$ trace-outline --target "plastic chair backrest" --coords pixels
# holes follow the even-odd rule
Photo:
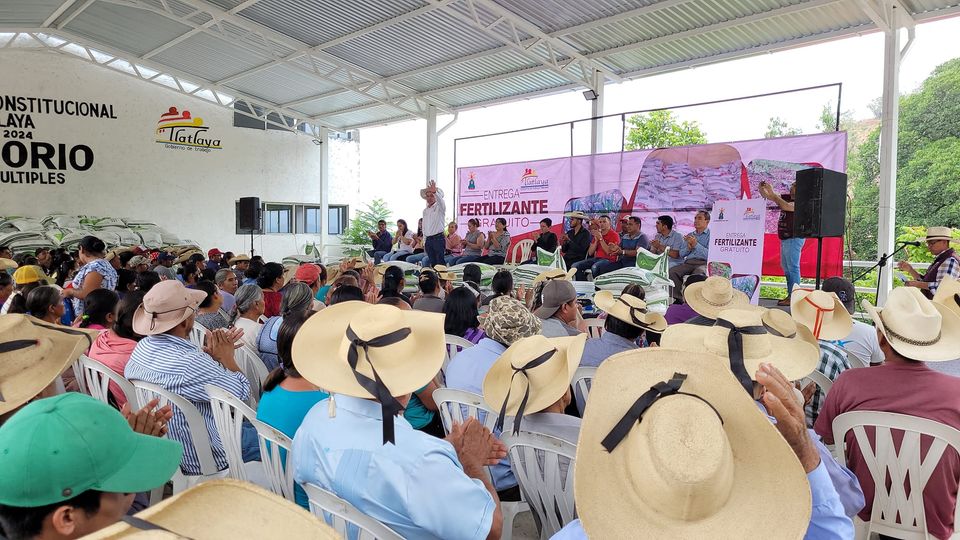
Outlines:
[[[818,386],[819,386],[824,396],[824,398],[831,388],[833,383],[827,376],[817,371],[813,371],[803,379],[813,382]]]
[[[203,347],[205,335],[206,335],[207,329],[199,323],[195,322],[194,323],[193,327],[188,337],[190,342],[196,345],[202,349]]]
[[[555,437],[539,433],[521,431],[518,436],[508,432],[502,435],[502,440],[508,448],[511,466],[527,503],[536,514],[541,528],[540,538],[550,538],[576,517],[573,486],[576,445]]]
[[[515,243],[511,252],[511,257],[509,262],[516,266],[529,259],[530,257],[530,252],[534,244],[533,239],[525,239]]]
[[[106,404],[110,405],[111,385],[115,385],[127,400],[131,409],[135,411],[140,408],[136,390],[131,382],[100,362],[81,354],[79,361],[84,378],[90,395]]]
[[[219,387],[205,384],[204,388],[209,396],[215,425],[226,454],[229,470],[229,477],[245,481],[249,480],[245,470],[242,452],[242,425],[244,419],[255,419],[256,413],[247,405],[231,393]]]
[[[183,444],[192,444],[197,454],[202,476],[214,475],[219,472],[212,452],[211,443],[204,419],[196,407],[184,398],[169,391],[157,385],[137,380],[130,381],[135,386],[138,402],[144,404],[155,398],[159,399],[159,407],[169,404],[183,414],[189,431],[189,440],[183,440],[176,438],[171,430],[167,432],[167,437],[179,441]]]
[[[265,474],[269,483],[269,489],[278,495],[282,496],[291,501],[295,502],[295,495],[293,475],[294,471],[291,461],[291,454],[292,440],[285,434],[273,427],[261,421],[254,419],[249,419],[257,431],[259,441],[261,461],[263,465]]]
[[[866,367],[869,365],[865,361],[858,356],[848,351],[845,351],[851,368],[857,368]]]
[[[261,395],[263,382],[267,379],[269,372],[260,357],[245,345],[235,350],[235,359],[244,374],[248,380],[250,388],[250,392],[249,405],[256,410]]]
[[[453,424],[461,423],[470,417],[476,418],[486,427],[492,430],[498,413],[486,404],[482,396],[467,391],[445,388],[439,388],[433,392],[433,397],[438,409],[445,432],[450,434]]]
[[[960,453],[960,430],[929,419],[888,412],[854,411],[842,414],[833,419],[832,428],[836,445],[834,451],[838,461],[845,463],[846,434],[852,430],[857,445],[873,479],[875,488],[868,534],[877,533],[905,539],[924,539],[931,538],[928,532],[922,492],[948,446]],[[921,456],[921,436],[933,438],[932,443],[925,456]],[[903,431],[903,438],[897,453],[892,434],[893,429]],[[870,445],[866,427],[874,427],[875,445]],[[960,523],[960,504],[954,510],[954,523]],[[888,475],[891,481],[889,490],[885,489]],[[904,485],[909,486],[909,496]]]
[[[449,363],[462,349],[472,347],[474,344],[470,341],[464,338],[455,335],[445,334],[446,354],[441,370],[440,375],[441,383],[445,384],[445,373]]]
[[[82,393],[90,395],[90,391],[85,378],[82,366],[81,359],[85,356],[81,354],[81,357],[77,358],[71,365],[75,380],[79,390]],[[57,379],[62,379],[58,375]]]
[[[599,338],[604,331],[605,319],[595,318],[586,318],[585,321],[587,328],[588,334],[590,338]]]
[[[598,367],[588,366],[577,368],[572,379],[571,385],[573,389],[574,398],[576,401],[582,417],[584,412],[580,404],[586,404],[592,383]]]
[[[344,538],[355,538],[359,540],[404,540],[401,536],[379,521],[364,514],[351,504],[332,493],[313,484],[307,483],[302,486],[308,497],[310,510],[314,515],[324,520]]]

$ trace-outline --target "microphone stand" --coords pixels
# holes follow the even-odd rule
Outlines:
[[[898,248],[890,255],[883,253],[879,260],[872,266],[858,276],[854,278],[853,282],[856,286],[856,282],[872,272],[873,269],[878,269],[877,283],[876,288],[875,298],[879,298],[879,291],[882,272],[888,261],[893,258],[906,247],[911,244],[900,242]]]

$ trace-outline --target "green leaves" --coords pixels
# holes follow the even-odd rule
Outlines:
[[[680,122],[671,111],[661,110],[645,114],[634,115],[628,118],[627,123],[631,126],[626,136],[625,150],[649,149],[700,144],[707,144],[706,135],[701,131],[698,122],[684,121]]]
[[[367,231],[376,231],[378,221],[382,219],[389,222],[392,213],[383,199],[377,198],[367,204],[365,209],[357,211],[355,216],[351,221],[349,226],[341,237],[342,241],[347,244],[370,245],[370,238],[366,235]]]

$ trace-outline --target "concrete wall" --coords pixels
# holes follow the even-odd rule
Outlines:
[[[264,131],[233,127],[233,111],[76,59],[51,53],[7,50],[0,52],[0,73],[4,74],[0,92],[0,142],[7,151],[0,160],[0,215],[41,216],[52,213],[124,217],[151,221],[206,248],[216,246],[226,251],[250,252],[250,237],[235,235],[235,199],[257,195],[263,202],[320,203],[321,150],[309,137],[281,131]],[[201,138],[220,142],[221,149],[158,143],[157,123],[171,107],[190,111],[192,120],[201,119],[207,130],[199,130]],[[269,260],[300,252],[307,242],[320,242],[319,235],[259,235],[254,242],[257,252]],[[60,101],[104,103],[116,118],[82,117],[68,114],[78,108]],[[350,204],[349,195],[357,190],[348,177],[346,187],[332,191],[330,204]],[[83,159],[89,154],[83,147],[74,150],[76,168],[66,159],[61,162],[61,145],[68,159],[71,149],[83,144],[95,158],[89,169]],[[49,102],[34,101],[34,113],[15,109],[31,106],[28,98],[58,100]],[[33,159],[37,153],[49,153],[51,146],[54,154],[49,160]],[[32,152],[28,160],[21,153],[22,147]],[[57,114],[55,107],[65,106],[64,114]],[[180,135],[189,135],[197,129],[186,129]],[[25,100],[6,99],[15,96]]]

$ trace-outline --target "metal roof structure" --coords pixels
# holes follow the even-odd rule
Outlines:
[[[291,128],[322,127],[340,131],[427,116],[429,106],[442,114],[574,88],[598,89],[604,84],[882,29],[876,0],[64,0],[0,0],[0,47],[36,47],[67,53],[228,107],[242,101],[255,113]],[[894,5],[913,23],[960,14],[960,0],[894,0]]]

